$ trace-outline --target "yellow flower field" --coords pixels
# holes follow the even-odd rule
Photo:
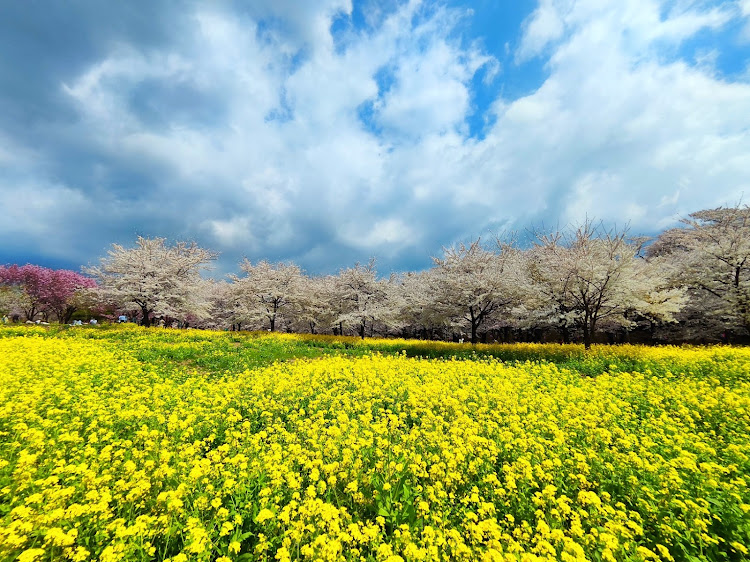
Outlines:
[[[237,334],[132,329],[71,331],[50,335],[39,327],[0,334],[0,560],[202,561],[263,560],[744,560],[750,558],[750,351],[733,348],[594,348],[588,356],[570,346],[578,364],[613,363],[595,376],[585,376],[570,366],[545,361],[505,363],[493,358],[431,360],[365,351],[359,357],[333,353],[239,370],[208,367],[243,343]],[[287,349],[309,343],[310,338],[268,335],[268,342]],[[538,345],[539,359],[554,357],[563,347]],[[201,368],[186,359],[191,351],[205,353]],[[623,371],[621,364],[642,365],[639,370]],[[155,360],[169,352],[170,364]]]

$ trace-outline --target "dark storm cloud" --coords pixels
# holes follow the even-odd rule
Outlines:
[[[60,90],[60,83],[82,72],[90,65],[105,57],[111,49],[119,44],[136,45],[143,49],[157,48],[179,41],[185,30],[185,4],[178,6],[173,2],[153,2],[139,1],[119,3],[74,0],[69,2],[44,2],[31,0],[27,2],[5,2],[0,5],[0,87],[0,97],[5,111],[0,112],[0,122],[5,131],[33,130],[35,125],[75,120],[76,113]]]

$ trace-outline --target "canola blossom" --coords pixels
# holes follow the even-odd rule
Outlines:
[[[443,560],[531,561],[536,560],[744,560],[750,558],[750,351],[734,348],[594,348],[588,355],[575,346],[509,346],[502,351],[519,355],[533,351],[540,360],[507,362],[491,357],[428,359],[406,356],[411,345],[427,351],[438,346],[389,340],[347,344],[402,352],[389,354],[365,350],[358,357],[335,353],[239,369],[212,369],[215,362],[243,345],[242,336],[203,332],[129,329],[50,333],[40,328],[0,329],[0,559],[27,561],[100,561],[367,560],[380,561]],[[309,344],[311,337],[258,335],[286,349]],[[585,376],[571,365],[605,365],[595,376]],[[202,364],[180,359],[201,352]]]

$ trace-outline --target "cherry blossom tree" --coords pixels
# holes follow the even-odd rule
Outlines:
[[[144,238],[139,236],[133,248],[127,248],[118,244],[113,244],[106,257],[102,258],[99,266],[91,267],[86,270],[99,280],[100,290],[106,299],[117,303],[122,307],[129,307],[140,312],[143,326],[151,326],[152,315],[165,316],[175,318],[187,315],[206,316],[209,304],[202,282],[200,272],[209,268],[210,262],[216,259],[217,253],[199,247],[195,242],[178,242],[172,246],[167,245],[165,238]]]
[[[21,286],[0,283],[0,314],[4,315],[8,315],[12,317],[21,317],[30,306],[29,298]]]
[[[444,248],[444,258],[435,258],[434,272],[430,277],[429,290],[433,298],[434,313],[448,318],[455,324],[469,329],[472,344],[478,343],[478,331],[492,315],[504,311],[508,313],[519,302],[520,296],[518,277],[521,273],[520,262],[520,252],[511,244],[501,244],[498,253],[490,251],[482,247],[479,239],[468,245],[461,244],[456,247]]]
[[[209,279],[210,283],[207,287],[209,307],[209,312],[206,320],[200,324],[207,328],[212,329],[226,329],[239,330],[241,326],[241,320],[238,320],[237,307],[234,297],[232,284],[224,280],[215,281]]]
[[[378,280],[375,265],[375,260],[371,259],[366,266],[358,263],[353,267],[341,270],[339,274],[334,280],[335,296],[340,306],[340,312],[336,320],[342,331],[345,324],[350,324],[354,326],[358,335],[364,340],[368,327],[372,329],[375,322],[383,319],[390,313],[387,303],[387,296],[388,292],[385,281]]]
[[[671,287],[656,267],[652,267],[641,257],[642,240],[629,239],[627,230],[607,229],[588,220],[576,228],[539,236],[535,247],[528,251],[526,263],[527,275],[524,306],[534,314],[537,322],[545,322],[565,330],[574,327],[582,330],[585,347],[589,348],[601,323],[605,322],[622,326],[632,326],[634,316],[645,315],[663,321],[674,321],[674,315],[684,304],[684,289]]]
[[[46,320],[53,316],[61,323],[67,323],[80,305],[84,303],[85,290],[96,287],[96,281],[90,278],[69,270],[55,270],[31,264],[22,266],[14,265],[6,267],[0,267],[0,284],[7,288],[14,287],[14,290],[6,290],[6,296],[14,296],[13,306],[21,309],[28,320],[32,320],[40,313]]]
[[[58,321],[62,323],[69,323],[74,313],[80,308],[88,306],[93,302],[90,289],[94,289],[97,285],[95,280],[69,270],[52,270],[48,276],[45,288],[43,302],[45,307],[54,313]]]
[[[16,304],[20,306],[24,315],[27,320],[33,320],[44,309],[44,287],[49,277],[49,269],[30,264],[23,265],[25,266],[11,265],[6,267],[0,268],[0,282],[6,287],[15,287],[23,293],[24,298],[19,300]]]
[[[318,276],[312,277],[302,276],[300,285],[300,289],[294,310],[294,325],[297,331],[308,331],[313,334],[329,330],[335,325],[343,309],[336,293],[335,276]]]
[[[276,331],[278,321],[287,312],[292,312],[294,306],[300,298],[302,286],[302,274],[300,268],[294,264],[278,263],[273,264],[266,261],[261,261],[254,265],[246,259],[240,266],[245,275],[244,277],[232,276],[234,300],[237,306],[236,314],[245,322],[260,321],[266,322],[271,332]]]
[[[676,279],[691,288],[693,306],[699,307],[704,313],[722,321],[729,330],[740,329],[750,334],[750,207],[739,205],[729,208],[721,207],[697,212],[682,220],[684,227],[664,231],[648,249],[649,256],[669,259],[678,271]]]

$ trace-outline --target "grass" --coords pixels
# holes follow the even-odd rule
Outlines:
[[[107,325],[73,327],[54,325],[49,326],[11,325],[0,328],[0,337],[32,336],[95,339],[137,350],[137,359],[145,364],[152,364],[168,370],[191,369],[213,376],[266,366],[281,362],[337,355],[349,357],[359,357],[374,352],[386,355],[402,355],[412,358],[455,360],[495,359],[511,364],[530,362],[552,363],[562,369],[568,369],[590,377],[609,372],[649,372],[662,376],[683,376],[710,378],[729,384],[750,380],[750,356],[741,348],[725,346],[668,346],[596,345],[587,352],[581,344],[546,344],[524,343],[502,344],[477,344],[416,340],[374,338],[362,339],[357,337],[304,334],[270,334],[266,332],[230,332],[144,328],[132,325]]]

